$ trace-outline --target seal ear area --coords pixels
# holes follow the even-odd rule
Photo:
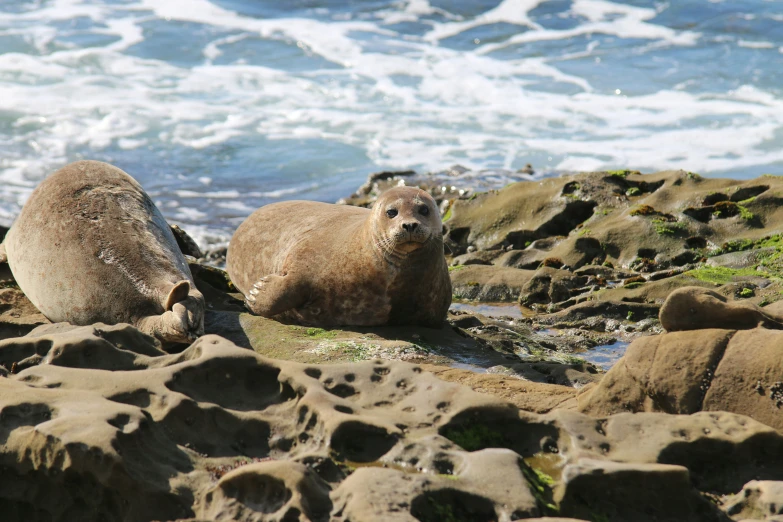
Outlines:
[[[169,292],[163,304],[165,311],[171,311],[175,304],[185,300],[188,296],[190,292],[190,282],[187,280],[183,280],[173,285],[173,286]]]

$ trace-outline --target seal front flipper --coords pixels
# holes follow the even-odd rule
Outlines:
[[[247,307],[253,314],[265,317],[272,317],[302,305],[306,300],[306,295],[302,288],[290,274],[282,275],[271,274],[261,278],[255,283],[245,295],[245,303]]]
[[[7,263],[8,261],[4,243],[0,243],[0,263]]]

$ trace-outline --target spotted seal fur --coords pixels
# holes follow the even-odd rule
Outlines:
[[[443,250],[442,227],[437,205],[431,196],[417,187],[397,187],[383,193],[371,209],[306,201],[290,201],[271,204],[258,209],[242,223],[230,241],[227,254],[227,270],[236,287],[244,294],[247,307],[255,314],[300,324],[319,326],[408,324],[438,327],[443,323],[451,301],[451,285]]]

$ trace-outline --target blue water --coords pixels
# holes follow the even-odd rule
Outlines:
[[[624,355],[630,342],[615,342],[608,345],[602,345],[591,349],[586,352],[580,353],[577,356],[607,371]]]
[[[90,158],[113,162],[139,179],[169,219],[194,233],[203,246],[225,242],[239,223],[257,206],[286,197],[333,201],[357,188],[369,172],[393,167],[435,172],[458,163],[472,169],[517,169],[530,162],[541,176],[580,170],[682,168],[704,174],[746,178],[765,173],[783,174],[783,1],[680,0],[676,1],[530,0],[265,1],[255,0],[0,0],[0,223],[9,224],[41,177],[72,160]]]

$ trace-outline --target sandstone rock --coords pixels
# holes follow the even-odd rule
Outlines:
[[[767,276],[781,272],[779,254],[782,250],[778,236],[771,234],[770,225],[783,218],[780,195],[783,182],[777,179],[749,180],[706,179],[685,171],[668,171],[645,175],[628,171],[581,174],[533,182],[519,182],[497,190],[453,201],[447,223],[447,237],[456,255],[469,250],[471,258],[506,267],[537,269],[548,260],[557,260],[570,270],[604,263],[618,269],[611,284],[606,285],[607,273],[597,277],[598,286],[558,302],[557,310],[572,307],[589,299],[659,304],[674,289],[688,285],[711,287],[724,285],[724,279],[745,284],[732,290],[734,299],[751,297],[754,303],[764,305],[779,298],[780,284]],[[730,271],[718,274],[687,272],[707,260]],[[635,272],[645,274],[646,284],[623,288],[616,286],[616,278],[627,280]],[[754,194],[746,200],[731,199],[737,194]],[[749,267],[761,266],[756,277],[748,273]],[[479,291],[465,288],[464,296],[478,295]],[[746,271],[732,275],[733,266]],[[730,253],[707,258],[721,251]],[[667,283],[650,284],[658,279]],[[748,295],[747,288],[756,289]]]
[[[489,373],[499,373],[524,379],[536,383],[554,384],[576,388],[580,388],[590,383],[598,382],[603,376],[592,364],[583,362],[576,362],[569,363],[540,361],[542,362],[518,363],[510,363],[498,368],[489,368]]]
[[[479,251],[467,253],[457,256],[452,259],[451,265],[454,266],[478,264],[487,265],[493,264],[494,260],[504,252],[497,250],[491,250],[489,251]]]
[[[638,286],[635,285],[631,288],[618,287],[602,289],[599,296],[600,300],[644,303],[655,304],[659,306],[663,304],[668,297],[675,291],[681,288],[688,287],[700,287],[712,290],[715,289],[715,284],[701,281],[690,276],[681,274],[668,277],[663,279],[647,281]]]
[[[527,305],[535,303],[556,303],[567,300],[574,295],[573,291],[584,286],[588,282],[588,277],[575,275],[568,271],[547,267],[542,267],[535,272],[530,279],[522,288],[519,297],[520,303]]]
[[[732,330],[710,329],[675,332],[659,336],[639,339],[629,346],[625,355],[606,375],[601,381],[578,397],[580,411],[594,415],[606,415],[623,411],[643,412],[693,413],[699,411],[729,411],[743,414],[778,429],[783,428],[783,416],[780,412],[783,400],[783,331],[763,328],[748,330]],[[750,308],[742,308],[741,312],[752,319],[765,316]],[[711,294],[708,299],[717,300]],[[720,306],[729,306],[719,301]]]
[[[548,250],[539,250],[531,246],[523,250],[517,249],[508,250],[498,256],[493,260],[492,264],[499,266],[530,270],[537,270],[545,260],[549,258],[549,254]],[[473,254],[476,254],[486,251],[478,251]],[[493,252],[504,252],[502,251],[491,251]]]
[[[0,339],[22,336],[33,330],[37,326],[51,323],[37,309],[17,287],[13,286],[0,289]]]
[[[79,367],[86,366],[92,368],[107,370],[130,370],[146,367],[153,363],[150,358],[165,355],[158,340],[144,334],[127,324],[107,325],[100,323],[90,326],[77,327],[64,323],[41,325],[24,337],[0,341],[0,364],[9,368],[13,366],[19,371],[42,363],[61,366]]]
[[[724,509],[733,519],[772,520],[779,519],[783,512],[783,482],[777,481],[761,481],[753,480],[744,485],[740,492],[728,498],[724,504]]]
[[[775,253],[777,249],[773,247],[762,248],[744,251],[732,252],[711,257],[707,261],[707,265],[725,267],[737,269],[744,268],[748,268],[756,265],[763,259]]]
[[[569,198],[562,194],[565,178],[550,178],[537,182],[524,182],[513,184],[501,190],[480,194],[471,200],[456,200],[452,206],[452,218],[447,222],[448,232],[447,236],[459,249],[472,245],[481,250],[489,250],[509,246],[522,249],[526,243],[549,236],[566,235],[580,223],[592,215],[595,202]]]
[[[739,331],[731,339],[714,373],[711,384],[704,397],[702,410],[717,410],[738,412],[778,429],[783,429],[783,342],[783,332],[778,330],[758,329]]]
[[[561,258],[568,266],[578,267],[593,261],[607,258],[629,267],[638,258],[647,258],[669,266],[692,262],[700,256],[683,249],[684,240],[690,239],[689,245],[721,244],[733,239],[764,237],[764,223],[774,223],[781,218],[773,185],[779,189],[781,182],[777,180],[751,180],[705,179],[683,171],[667,171],[646,175],[631,173],[592,173],[513,184],[501,190],[477,195],[469,200],[456,200],[452,206],[451,218],[447,223],[448,235],[459,248],[474,246],[480,251],[509,246],[519,249],[538,240],[561,236],[566,238],[548,252],[548,256]],[[730,201],[732,188],[743,194],[756,193],[752,200],[731,203],[736,209],[740,203],[745,211],[715,217],[708,204],[706,219],[683,211],[683,207],[701,208],[704,200],[719,192]],[[639,196],[628,198],[624,193],[631,189]],[[584,241],[593,240],[596,248]]]
[[[328,521],[333,506],[329,496],[329,486],[310,468],[300,463],[281,461],[270,461],[243,466],[225,475],[203,497],[196,510],[196,516],[207,520],[224,521],[263,522],[273,520],[293,520]]]
[[[526,381],[504,375],[490,374],[478,374],[472,371],[423,364],[422,368],[432,373],[442,380],[458,383],[469,387],[475,391],[490,394],[513,404],[521,410],[537,413],[546,413],[555,409],[575,409],[577,390],[572,387]]]
[[[682,414],[693,413],[701,410],[704,397],[711,384],[713,373],[718,365],[734,332],[729,330],[702,330],[696,335],[690,332],[680,332],[637,339],[628,348],[624,357],[610,369],[599,385],[579,396],[580,410],[586,413],[604,415],[626,411],[659,411]]]
[[[44,362],[0,380],[0,436],[5,440],[0,455],[0,503],[12,519],[78,520],[82,519],[139,520],[194,518],[216,520],[509,520],[554,514],[552,483],[562,482],[561,514],[585,518],[582,507],[605,509],[610,519],[643,520],[652,513],[664,520],[675,512],[688,521],[702,515],[691,483],[702,491],[732,493],[751,479],[783,480],[783,465],[775,456],[783,453],[783,434],[740,414],[703,412],[688,416],[647,413],[594,418],[561,409],[574,406],[573,389],[535,384],[496,374],[472,379],[451,369],[429,367],[445,378],[466,383],[485,394],[444,381],[414,365],[382,360],[324,365],[271,360],[213,335],[206,335],[178,354],[161,353],[156,342],[125,325],[83,327],[44,325],[26,337],[3,341],[3,349],[24,356],[33,346]],[[491,382],[522,406],[547,414],[526,413],[486,392]],[[605,473],[585,486],[584,459],[600,460],[591,467]],[[670,506],[661,506],[658,494],[670,494]],[[577,494],[593,488],[590,498]]]
[[[392,469],[374,468],[361,468],[344,481],[334,493],[337,520],[366,521],[389,520],[434,522],[444,520],[482,520],[493,521],[526,518],[540,514],[540,509],[523,472],[526,466],[519,456],[507,450],[495,450],[490,449],[465,455],[458,469],[454,469],[451,475],[430,477],[413,475]],[[499,500],[495,506],[485,497],[488,490],[492,490]]]
[[[774,429],[743,415],[725,412],[702,412],[690,415],[671,415],[659,413],[618,414],[606,417],[590,418],[575,412],[557,410],[544,416],[557,430],[559,437],[555,443],[566,464],[583,458],[606,460],[617,462],[670,464],[685,467],[690,471],[691,481],[699,490],[726,494],[736,492],[751,479],[783,480],[783,463],[774,456],[783,450],[783,435]],[[529,429],[540,429],[542,418],[527,421],[535,423]]]
[[[466,488],[498,520],[508,509],[531,517],[540,511],[519,464],[520,456],[503,449],[470,456],[438,435],[438,429],[464,410],[513,408],[489,396],[442,381],[410,364],[380,361],[343,365],[320,366],[269,360],[216,336],[204,336],[180,354],[160,353],[155,342],[127,325],[80,327],[53,325],[41,328],[28,337],[4,341],[4,349],[24,353],[32,343],[47,363],[33,366],[0,381],[0,429],[4,442],[0,458],[0,497],[7,513],[18,519],[79,520],[83,519],[142,520],[200,517],[213,519],[270,520],[300,514],[312,520],[326,520],[332,504],[326,482],[341,483],[346,475],[339,466],[371,464],[389,455],[389,465],[399,455],[432,455],[430,468],[417,468],[410,458],[395,465],[414,473],[424,499],[408,507],[428,514],[430,497],[458,513],[466,497],[452,492]],[[451,447],[451,470],[437,466],[444,444]],[[342,485],[360,503],[365,480],[354,479],[357,489]],[[393,504],[402,491],[388,490],[388,502]],[[437,477],[447,472],[459,477],[457,486],[451,479]],[[214,470],[237,468],[221,478]],[[495,479],[494,493],[481,487]]]
[[[520,294],[521,290],[534,274],[532,271],[493,266],[471,265],[450,272],[454,296],[461,299],[498,302],[507,301],[516,301]]]
[[[615,301],[587,301],[575,305],[565,310],[536,317],[535,321],[539,324],[557,327],[568,327],[584,325],[596,330],[605,331],[608,320],[626,320],[630,317],[636,321],[648,318],[654,318],[658,316],[659,306],[652,304]]]
[[[679,522],[684,520],[723,521],[727,518],[691,487],[689,472],[685,467],[660,464],[631,464],[584,459],[569,465],[563,470],[563,480],[557,494],[562,515],[593,519],[599,518],[610,521],[664,521]]]

